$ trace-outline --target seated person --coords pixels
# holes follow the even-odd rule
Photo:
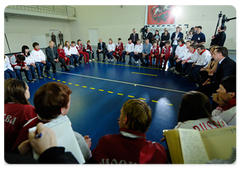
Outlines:
[[[4,78],[5,80],[11,78],[16,78],[16,75],[10,63],[10,61],[8,57],[4,55]]]
[[[176,69],[174,71],[175,74],[181,74],[182,72],[182,61],[186,59],[187,57],[188,59],[189,46],[191,45],[191,41],[187,41],[185,45],[185,50],[184,48],[181,54],[180,54],[176,61]],[[178,48],[177,46],[176,53],[178,49]]]
[[[46,65],[45,71],[44,71],[47,75],[48,74],[50,73],[48,72],[50,68],[51,64],[52,63],[47,62],[49,63],[46,62],[46,57],[42,50],[40,49],[39,44],[40,43],[34,42],[32,45],[34,49],[31,51],[31,55],[33,56],[35,63],[38,76],[39,79],[43,79],[43,69],[44,65]]]
[[[138,63],[138,60],[142,58],[143,45],[142,44],[139,38],[137,41],[137,44],[135,44],[134,51],[134,55],[135,63],[139,64]]]
[[[118,38],[118,44],[116,44],[115,51],[112,55],[117,59],[117,63],[119,60],[121,63],[122,57],[122,53],[124,49],[124,45],[123,44],[121,38]]]
[[[176,67],[175,61],[180,57],[181,58],[182,58],[184,54],[184,49],[185,51],[186,47],[185,43],[183,39],[179,39],[178,41],[177,39],[178,45],[179,46],[177,46],[174,54],[176,55],[171,55],[173,56],[169,57],[169,61],[171,65],[171,68],[168,69],[171,71],[175,71]]]
[[[129,55],[129,64],[131,64],[131,59],[134,55],[134,44],[132,42],[131,38],[128,39],[128,44],[126,46],[126,51],[123,51],[122,54],[123,62],[125,62],[125,55]]]
[[[227,76],[236,75],[236,64],[232,59],[228,57],[228,51],[226,47],[218,47],[214,50],[214,54],[213,57],[215,61],[218,61],[218,64],[216,73],[214,73],[213,78],[213,80],[209,83],[199,87],[198,90],[199,91],[203,92],[206,95],[210,97],[219,87],[221,80]]]
[[[182,75],[184,75],[184,77],[189,77],[190,72],[192,68],[193,63],[197,62],[199,55],[196,49],[198,47],[195,45],[191,44],[189,47],[189,52],[187,54],[186,60],[185,58],[182,62]]]
[[[193,34],[191,41],[192,41],[192,44],[197,45],[201,45],[205,44],[206,40],[205,39],[205,34],[200,31],[202,31],[202,27],[201,26],[197,26],[196,32],[197,33]]]
[[[66,57],[64,50],[62,47],[62,44],[58,44],[58,49],[57,49],[59,56],[59,58],[65,59],[64,60],[67,66],[68,64],[69,66],[70,58]],[[63,68],[62,64],[61,67]]]
[[[11,65],[16,73],[17,78],[20,80],[22,80],[21,70],[22,71],[24,71],[28,82],[32,83],[35,81],[33,81],[31,73],[25,61],[25,56],[24,56],[20,54],[16,54],[10,57],[10,61]]]
[[[147,39],[146,37],[145,42],[143,45],[142,58],[140,58],[140,59],[142,63],[141,65],[144,66],[144,65],[148,66],[149,65],[148,62],[151,50],[152,44],[150,43],[148,37]],[[145,58],[146,64],[144,61]]]
[[[73,57],[71,54],[70,45],[69,41],[65,41],[65,44],[63,49],[64,49],[65,56],[68,58],[69,58],[70,62],[70,68],[74,68],[74,64]]]
[[[152,66],[152,62],[153,58],[156,58],[156,65],[155,63],[156,67],[157,67],[161,51],[161,50],[160,46],[158,46],[156,41],[153,41],[153,46],[151,48],[150,57],[149,55],[150,66]]]
[[[207,66],[208,67],[201,68],[199,73],[200,81],[199,86],[204,85],[208,83],[211,83],[209,82],[213,79],[213,75],[217,70],[218,61],[215,61],[213,57],[214,54],[213,53],[215,49],[216,47],[217,49],[217,46],[213,46],[211,47],[210,48],[210,53],[212,57],[210,61]]]
[[[36,117],[35,108],[31,105],[29,104],[28,99],[30,98],[30,94],[28,85],[23,80],[13,79],[9,79],[5,80],[4,85],[4,144],[5,152],[11,151],[20,131],[25,124],[31,119],[35,117]]]
[[[22,52],[21,54],[25,56],[25,61],[29,69],[32,76],[33,81],[36,81],[36,77],[35,70],[36,67],[35,62],[33,57],[30,53],[29,51],[29,47],[25,45],[23,45],[22,48]]]
[[[89,39],[85,45],[85,51],[89,54],[89,61],[92,62],[90,61],[95,61],[94,58],[94,52],[92,48],[90,40]],[[91,54],[92,56],[91,58],[90,56]]]
[[[37,116],[32,119],[22,128],[14,145],[14,148],[18,147],[22,142],[28,139],[28,129],[37,126],[37,124],[41,122],[43,123],[47,123],[54,119],[58,119],[62,116],[66,116],[69,111],[70,107],[71,97],[71,92],[72,92],[68,86],[62,83],[56,82],[51,82],[43,85],[35,92],[34,99],[34,104],[37,115]],[[75,132],[75,136],[77,137],[79,145],[84,157],[86,160],[89,158],[90,154],[91,139],[87,136],[83,137],[78,133]]]
[[[217,89],[217,94],[213,94],[213,101],[219,104],[219,106],[212,112],[212,116],[216,116],[224,120],[227,124],[228,125],[236,125],[236,76],[227,76],[229,77],[225,77],[221,82],[218,91]]]
[[[55,46],[54,48],[54,43],[55,42],[51,41],[50,40],[49,45],[46,49],[47,62],[51,63],[53,71],[53,73],[56,73],[56,63],[60,62],[62,67],[66,68],[65,69],[65,71],[70,71],[67,67],[65,62],[63,58],[59,58],[59,55],[57,50]]]
[[[207,65],[211,59],[211,55],[209,51],[205,49],[204,45],[198,45],[197,47],[197,51],[199,55],[198,58],[197,62],[192,64],[192,70],[190,74],[190,80],[191,80],[195,81],[199,83],[200,82],[199,73],[201,68],[206,67],[207,67]]]
[[[113,62],[114,61],[113,58],[113,54],[115,50],[115,45],[112,40],[111,37],[109,40],[109,44],[107,46],[107,53],[106,54],[108,58],[108,62],[109,61]]]
[[[73,41],[71,42],[70,51],[72,58],[73,56],[74,62],[74,66],[78,66],[77,67],[79,66],[78,61],[81,65],[81,61],[82,59],[79,53],[78,54],[78,50],[76,46],[75,41]]]
[[[163,70],[167,69],[166,68],[166,66],[168,59],[172,54],[172,47],[170,45],[170,41],[166,41],[164,46],[163,46],[160,58],[160,63],[159,68]],[[163,67],[162,68],[162,63],[164,59]]]
[[[91,162],[95,162],[103,164],[119,164],[123,163],[132,164],[155,164],[166,163],[167,157],[164,147],[160,144],[156,142],[147,141],[145,133],[148,129],[152,120],[151,111],[150,107],[148,106],[146,102],[139,99],[131,99],[124,103],[120,112],[120,116],[118,120],[120,134],[108,135],[101,137],[96,148],[92,151],[92,155]]]
[[[105,42],[104,43],[100,37],[99,41],[98,46],[97,52],[96,50],[97,54],[98,61],[100,61],[99,56],[100,52],[101,53],[103,54],[103,58],[102,62],[105,62],[105,57],[107,50]]]
[[[81,42],[81,39],[78,39],[77,41],[77,45],[76,46],[79,54],[84,57],[84,63],[89,63],[89,53],[85,51],[84,50],[83,46]],[[79,62],[81,62],[80,60]]]
[[[228,126],[227,125],[224,120],[218,117],[212,117],[211,115],[212,109],[210,101],[207,96],[200,92],[194,91],[190,91],[183,96],[180,109],[179,108],[178,119],[178,123],[175,127],[175,129],[182,128],[189,129],[193,129],[201,131],[219,128],[224,127]]]

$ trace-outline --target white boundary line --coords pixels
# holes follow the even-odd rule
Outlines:
[[[120,83],[125,84],[144,87],[155,89],[169,91],[181,93],[187,93],[186,91],[182,91],[178,90],[170,89],[158,87],[145,85],[141,84],[137,84],[128,82],[121,81],[108,79],[96,77],[86,75],[78,74],[63,72],[59,71],[55,71],[58,73],[67,74],[76,76],[89,78],[101,80],[112,82]]]

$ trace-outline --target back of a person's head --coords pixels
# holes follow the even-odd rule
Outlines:
[[[143,133],[147,131],[150,125],[152,118],[151,113],[151,109],[147,104],[147,103],[142,100],[138,99],[130,99],[124,103],[122,108],[123,110],[123,114],[127,116],[127,120],[128,122],[127,124],[129,129],[141,132],[143,132]]]
[[[226,89],[226,92],[234,92],[235,94],[235,98],[236,96],[236,76],[230,76],[223,78],[220,84]]]
[[[53,119],[57,117],[61,114],[61,108],[67,108],[68,103],[71,92],[72,92],[68,86],[62,83],[56,82],[49,82],[51,83],[47,83],[42,86],[35,92],[34,97],[34,104],[36,112],[40,117],[41,118],[45,120],[49,120]]]
[[[178,118],[178,122],[183,122],[189,120],[195,120],[203,118],[209,118],[211,121],[211,115],[212,109],[210,101],[208,97],[204,94],[200,92],[196,91],[190,91],[183,96],[181,104],[179,111]]]
[[[20,80],[11,78],[6,80],[5,79],[4,86],[4,104],[11,102],[21,104],[29,104],[29,103],[25,96],[25,92],[27,87],[25,82],[22,80]]]
[[[197,48],[200,48],[201,50],[205,49],[205,46],[201,44],[197,45]]]

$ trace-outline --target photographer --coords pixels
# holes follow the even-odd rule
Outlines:
[[[224,46],[225,40],[226,40],[226,36],[225,32],[226,30],[226,26],[223,27],[223,29],[221,29],[221,25],[218,30],[218,33],[212,37],[212,41],[210,45],[211,46],[215,45],[220,46]]]

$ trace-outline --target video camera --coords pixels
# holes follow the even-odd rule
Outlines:
[[[141,28],[140,32],[142,33],[142,36],[141,36],[143,40],[147,37],[146,36],[148,25],[146,25],[142,28]]]
[[[225,29],[225,22],[227,22],[231,20],[236,19],[236,17],[231,18],[227,18],[225,14],[224,13],[223,18],[222,15],[222,11],[220,11],[220,13],[218,15],[218,20],[214,35],[216,35],[216,34],[219,24],[221,16],[222,18],[221,24],[221,30]]]

